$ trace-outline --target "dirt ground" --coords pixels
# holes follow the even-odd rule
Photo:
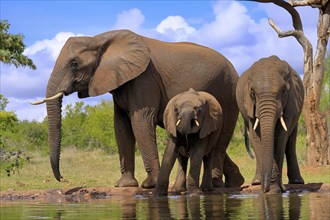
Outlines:
[[[94,187],[90,188],[82,187],[75,187],[77,188],[65,189],[35,190],[31,190],[19,191],[12,190],[4,191],[0,192],[0,202],[9,201],[22,201],[20,200],[29,201],[54,202],[82,202],[99,199],[104,199],[108,198],[112,196],[135,196],[137,195],[148,196],[152,195],[152,189],[145,189],[138,187]],[[288,192],[321,192],[330,193],[330,183],[322,184],[324,183],[310,183],[308,184],[299,185],[297,184],[286,184],[285,186]],[[212,192],[212,194],[222,194],[226,193],[235,194],[255,194],[260,192],[260,186],[244,185],[242,187],[230,188],[215,188]]]

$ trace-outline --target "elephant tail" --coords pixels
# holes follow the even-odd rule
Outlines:
[[[248,132],[248,128],[247,128],[248,126],[246,122],[244,124],[244,136],[245,146],[248,153],[251,158],[254,159],[255,157],[254,153],[251,151],[249,139]]]

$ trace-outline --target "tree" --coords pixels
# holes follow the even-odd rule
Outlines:
[[[307,131],[306,147],[307,149],[306,161],[308,165],[323,165],[330,164],[329,135],[327,124],[327,118],[324,112],[321,112],[320,105],[322,86],[324,75],[324,66],[327,45],[330,32],[330,4],[328,0],[292,0],[288,1],[282,0],[249,0],[264,3],[271,2],[283,8],[291,14],[294,30],[285,31],[281,31],[272,19],[269,19],[269,23],[278,34],[279,38],[291,36],[296,38],[303,48],[304,52],[304,76],[303,80],[305,93],[305,98],[303,110]],[[317,30],[318,38],[315,56],[313,61],[313,48],[310,42],[303,32],[303,27],[299,13],[295,8],[299,6],[310,6],[319,9],[319,17]]]
[[[24,36],[21,34],[12,34],[8,33],[8,28],[9,30],[10,25],[7,20],[0,20],[0,61],[7,64],[13,64],[16,68],[20,67],[24,67],[27,66],[33,69],[36,69],[36,67],[32,60],[27,57],[23,54],[25,48],[25,44],[23,42]]]

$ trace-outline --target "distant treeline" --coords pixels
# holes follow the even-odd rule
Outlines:
[[[100,148],[109,153],[117,153],[117,148],[113,124],[114,117],[113,100],[103,100],[100,104],[94,106],[86,105],[82,102],[67,105],[63,110],[62,127],[62,147],[73,147],[79,149],[86,149]],[[37,150],[47,154],[49,153],[48,137],[47,116],[42,122],[30,121],[19,121],[14,112],[8,112],[3,109],[0,114],[1,135],[0,138],[0,148],[6,149],[8,151],[14,151],[18,150],[25,151],[32,151]],[[165,148],[166,140],[166,133],[163,129],[157,128],[159,147]],[[1,103],[8,102],[2,95],[1,97]]]

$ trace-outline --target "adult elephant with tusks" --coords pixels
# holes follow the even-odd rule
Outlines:
[[[278,192],[286,190],[282,183],[282,171],[284,155],[286,155],[289,183],[300,184],[304,183],[300,173],[296,153],[296,144],[298,121],[302,109],[304,98],[303,84],[299,76],[288,63],[275,56],[261,59],[253,64],[248,70],[243,73],[238,81],[236,95],[239,108],[245,122],[246,132],[245,136],[246,140],[247,150],[249,142],[247,129],[256,155],[257,164],[256,169],[256,174],[252,182],[253,185],[261,184],[264,192]]]
[[[135,142],[141,152],[146,171],[148,175],[141,185],[144,189],[155,187],[160,165],[156,143],[155,125],[163,126],[163,112],[168,101],[174,96],[191,88],[205,91],[215,96],[223,108],[223,117],[224,125],[217,144],[227,147],[232,136],[239,109],[235,100],[235,92],[238,76],[232,64],[223,56],[217,52],[206,47],[191,43],[168,43],[144,37],[127,30],[115,30],[90,37],[86,36],[69,38],[63,47],[58,57],[48,83],[46,94],[46,98],[32,104],[38,104],[46,102],[47,108],[51,165],[55,178],[60,181],[62,177],[59,168],[61,137],[61,113],[62,97],[78,91],[78,98],[85,98],[91,96],[97,96],[109,92],[113,95],[114,105],[114,126],[119,154],[122,177],[115,184],[120,187],[139,186],[134,174],[135,164]],[[225,164],[226,185],[239,185],[243,184],[243,179],[237,167],[223,151],[215,153],[218,158],[213,165],[213,178],[217,186],[222,184],[223,164]]]

